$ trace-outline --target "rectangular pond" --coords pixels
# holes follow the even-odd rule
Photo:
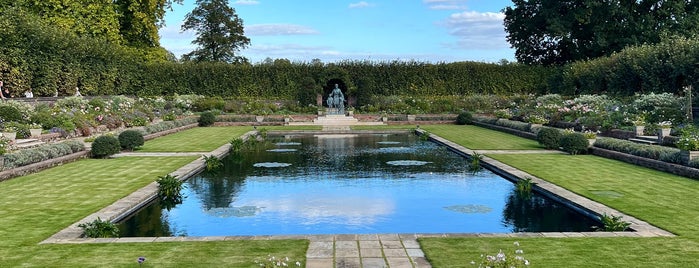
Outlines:
[[[399,233],[490,233],[590,231],[599,223],[535,193],[528,197],[520,196],[515,190],[514,184],[487,170],[475,173],[469,170],[468,160],[443,147],[410,134],[373,134],[369,135],[304,135],[270,136],[265,144],[258,145],[257,149],[230,155],[224,159],[224,167],[216,172],[204,172],[187,180],[183,192],[184,202],[168,211],[155,202],[119,224],[122,236],[219,236],[244,235],[335,234]]]

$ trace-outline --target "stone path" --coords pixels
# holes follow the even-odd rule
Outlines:
[[[384,235],[336,235],[316,236],[310,237],[310,243],[306,257],[306,268],[325,268],[329,267],[344,268],[378,268],[382,267],[403,268],[432,267],[427,261],[418,243],[414,237],[402,236],[395,234],[386,234]]]

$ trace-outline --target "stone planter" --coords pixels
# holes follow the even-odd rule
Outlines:
[[[413,122],[411,121],[416,121],[416,115],[407,115],[407,120]]]
[[[670,136],[671,128],[662,128],[660,129],[658,134],[660,139],[662,140],[663,137]]]
[[[587,139],[588,141],[588,148],[591,147],[593,147],[594,143],[595,143],[596,139]]]
[[[33,138],[37,138],[41,136],[42,130],[42,129],[38,128],[40,129],[30,129],[31,137]]]
[[[264,116],[255,116],[256,121],[259,123],[263,122],[264,118]]]
[[[388,121],[388,117],[384,116],[382,116],[381,119],[382,122],[387,122]]]
[[[681,156],[682,162],[686,164],[695,159],[698,159],[699,157],[699,151],[693,151],[681,150],[680,154]]]
[[[16,139],[16,134],[18,133],[14,132],[2,132],[2,136],[12,141],[15,141]]]
[[[634,126],[635,130],[636,136],[643,136],[644,134],[644,132],[645,126],[638,125],[640,126]]]
[[[348,116],[353,116],[354,115],[354,111],[353,110],[349,110],[348,112]]]

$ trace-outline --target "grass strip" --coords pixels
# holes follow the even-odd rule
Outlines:
[[[473,150],[542,150],[543,148],[536,141],[505,133],[471,125],[428,125],[420,127],[441,137],[459,144]]]
[[[234,127],[198,127],[172,134],[152,140],[146,141],[144,145],[137,152],[207,152],[212,151],[249,131],[254,129],[249,126],[236,126]]]

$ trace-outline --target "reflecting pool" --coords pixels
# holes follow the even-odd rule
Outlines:
[[[169,211],[162,209],[157,202],[145,208],[120,224],[122,236],[202,236],[312,234],[417,233],[538,232],[589,231],[598,223],[537,194],[527,197],[518,196],[512,183],[485,169],[474,174],[469,169],[467,160],[443,147],[408,134],[383,134],[379,135],[304,135],[270,136],[266,146],[226,157],[223,168],[216,172],[205,172],[189,179],[183,192],[184,202]]]

